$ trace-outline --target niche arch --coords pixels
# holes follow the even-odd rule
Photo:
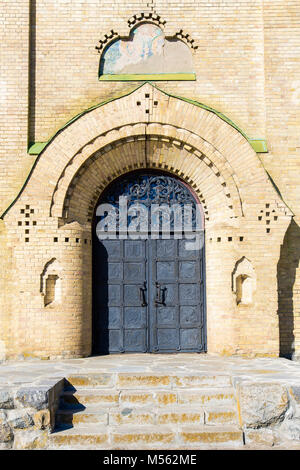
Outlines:
[[[232,283],[233,291],[236,297],[236,305],[249,305],[253,303],[253,296],[256,289],[256,275],[253,267],[251,261],[246,258],[247,257],[242,257],[236,264],[232,276]]]
[[[40,277],[40,291],[43,298],[43,306],[46,307],[51,305],[60,303],[61,299],[61,272],[62,270],[60,265],[56,258],[51,258],[45,265]]]

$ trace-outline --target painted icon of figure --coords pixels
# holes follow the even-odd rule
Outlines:
[[[105,58],[104,73],[122,73],[123,70],[131,65],[143,63],[149,58],[154,55],[161,55],[165,41],[164,34],[162,30],[156,26],[151,24],[144,24],[133,30],[132,39],[127,41],[123,40],[118,40],[107,50]]]
[[[103,65],[102,74],[110,74],[114,75],[129,74],[140,74],[179,73],[193,72],[192,57],[191,52],[186,44],[181,41],[176,39],[170,40],[166,39],[164,33],[158,26],[148,23],[144,23],[135,28],[128,39],[119,39],[109,46],[104,53],[102,60]]]

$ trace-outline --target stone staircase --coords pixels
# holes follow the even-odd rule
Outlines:
[[[243,446],[243,433],[238,424],[237,404],[230,377],[223,375],[190,375],[178,373],[170,375],[130,372],[125,373],[115,372],[71,376],[67,378],[60,400],[60,406],[56,414],[56,428],[50,436],[50,449],[167,449],[235,448]]]

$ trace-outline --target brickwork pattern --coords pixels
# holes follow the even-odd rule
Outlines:
[[[1,264],[1,320],[0,355],[34,354],[46,357],[88,355],[90,351],[91,299],[86,293],[91,281],[91,238],[90,225],[94,206],[102,190],[115,177],[127,171],[145,166],[165,170],[182,177],[199,195],[206,216],[208,300],[209,344],[212,351],[245,354],[275,354],[300,355],[299,220],[299,82],[300,12],[298,0],[254,0],[199,2],[195,5],[191,0],[149,1],[144,0],[112,1],[21,0],[15,3],[5,0],[1,8],[2,28],[1,84],[0,193],[1,210],[6,209],[21,189],[35,158],[27,154],[28,142],[46,141],[74,115],[100,102],[135,89],[139,83],[106,83],[98,81],[99,52],[95,48],[113,29],[122,37],[128,36],[130,29],[149,14],[158,15],[167,37],[178,33],[192,48],[197,81],[191,82],[160,82],[159,87],[167,92],[199,100],[225,114],[250,136],[267,138],[269,152],[260,157],[295,216],[286,233],[291,214],[273,188],[258,159],[242,136],[211,113],[157,92],[157,98],[145,98],[145,87],[121,100],[114,101],[84,116],[58,134],[41,156],[22,195],[0,224]],[[243,255],[252,261],[257,277],[257,289],[253,306],[236,305],[231,284],[231,274],[235,264]],[[45,307],[40,287],[40,276],[51,258],[58,261],[64,274],[62,281],[63,303]],[[223,214],[218,220],[218,207]]]
[[[98,197],[107,184],[120,174],[142,167],[157,168],[178,175],[194,189],[202,202],[206,221],[207,253],[207,301],[208,351],[224,354],[266,355],[277,356],[279,352],[276,288],[276,264],[283,238],[292,214],[276,192],[258,158],[248,142],[237,130],[215,115],[192,104],[167,96],[148,83],[133,93],[89,112],[64,129],[43,152],[23,193],[4,218],[9,230],[8,245],[13,251],[14,266],[12,284],[17,294],[13,298],[13,336],[8,343],[12,355],[19,354],[72,357],[89,354],[91,349],[91,226],[93,213]],[[238,306],[231,284],[231,275],[236,262],[244,256],[249,259],[257,273],[257,291],[251,306]],[[48,262],[56,259],[61,268],[62,299],[45,307],[39,284]],[[271,211],[276,219],[276,230],[266,223]],[[31,329],[22,329],[22,324],[31,324]],[[273,251],[265,251],[271,242]],[[38,206],[29,202],[39,200]],[[268,297],[268,306],[263,300]]]

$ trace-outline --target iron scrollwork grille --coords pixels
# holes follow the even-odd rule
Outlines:
[[[102,199],[102,203],[107,203],[114,207],[117,225],[119,222],[119,197],[126,197],[127,201],[127,210],[136,205],[142,205],[148,209],[148,213],[156,204],[160,209],[158,213],[159,220],[157,221],[160,227],[167,216],[169,220],[171,232],[174,228],[175,206],[181,209],[182,218],[184,214],[188,214],[189,218],[188,222],[193,232],[201,227],[202,223],[198,205],[188,189],[181,181],[166,175],[160,176],[144,173],[146,174],[135,174],[119,181],[114,182],[106,191]],[[130,225],[134,217],[132,214],[127,214],[127,226]],[[151,220],[153,221],[153,216],[148,218],[148,230],[150,231]],[[163,207],[174,208],[174,210],[164,212]],[[185,221],[182,219],[182,227]]]

